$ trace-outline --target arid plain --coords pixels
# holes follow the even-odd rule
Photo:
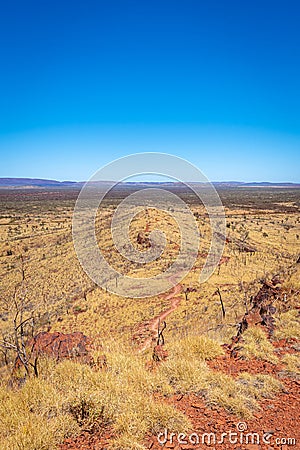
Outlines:
[[[247,421],[253,432],[271,431],[272,448],[282,449],[286,438],[300,439],[299,430],[292,425],[298,412],[294,407],[299,399],[300,339],[299,295],[300,291],[300,189],[287,187],[223,187],[218,189],[226,214],[226,241],[222,258],[210,279],[200,285],[199,276],[209,250],[211,236],[208,213],[185,189],[176,191],[190,207],[198,224],[201,240],[197,260],[193,268],[180,283],[167,293],[145,299],[117,296],[93,283],[80,266],[72,242],[72,216],[78,189],[1,189],[0,194],[0,351],[0,448],[9,450],[70,449],[130,449],[159,448],[156,435],[167,428],[171,432],[225,432],[241,420]],[[137,186],[127,187],[126,192],[119,188],[106,199],[96,221],[96,233],[100,249],[109,263],[123,273],[135,277],[150,276],[166,269],[176,257],[180,242],[180,233],[173,218],[152,208],[135,216],[130,231],[132,244],[142,251],[149,247],[148,234],[157,227],[166,233],[167,246],[160,259],[148,265],[130,263],[114,249],[111,233],[111,219],[117,203]],[[168,448],[207,448],[200,438],[199,444],[167,442]],[[217,449],[238,448],[229,443],[216,444]],[[282,421],[278,416],[283,400],[291,407],[282,411]],[[259,447],[251,447],[243,444],[240,448],[271,448],[261,442]]]

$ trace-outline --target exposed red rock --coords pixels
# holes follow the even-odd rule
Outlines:
[[[252,300],[252,306],[249,312],[243,317],[238,334],[232,340],[232,344],[224,344],[225,354],[207,362],[211,369],[223,372],[234,377],[243,372],[254,374],[268,374],[280,379],[283,386],[283,392],[270,399],[264,399],[259,402],[261,408],[249,420],[243,420],[219,407],[209,408],[201,397],[194,395],[174,395],[169,398],[157,398],[157,400],[173,405],[185,414],[192,424],[192,431],[182,440],[187,440],[186,444],[181,443],[177,434],[170,441],[170,434],[174,430],[169,430],[166,442],[162,446],[158,441],[157,435],[147,435],[144,442],[145,447],[154,450],[168,449],[181,450],[185,449],[194,450],[207,449],[211,448],[217,450],[284,450],[300,448],[300,411],[299,407],[300,397],[300,383],[296,377],[291,376],[284,371],[285,367],[282,363],[274,364],[264,361],[240,359],[237,345],[242,337],[242,333],[250,326],[259,326],[266,330],[267,336],[271,337],[274,326],[273,315],[275,311],[273,301],[281,295],[280,280],[274,278],[271,282],[264,282],[260,290]],[[112,429],[104,428],[101,433],[94,433],[88,435],[84,432],[77,438],[67,440],[64,444],[60,446],[60,450],[105,450],[114,436]],[[293,339],[273,342],[274,350],[279,356],[289,353],[296,353],[299,341]],[[168,357],[163,345],[155,345],[153,353],[153,360],[150,364],[152,368]],[[171,311],[167,310],[147,324],[147,330],[154,333],[159,323]],[[231,443],[228,437],[229,432],[237,433],[242,442]],[[215,443],[201,442],[202,437],[212,433],[215,438]],[[189,436],[195,437],[195,432],[200,440],[199,444],[189,442]],[[173,301],[178,292],[174,291],[168,297]],[[240,425],[244,426],[244,435],[241,437]],[[154,339],[152,335],[147,342],[148,347]],[[246,433],[250,433],[249,441],[245,442]],[[223,433],[227,434],[226,438],[220,443]]]
[[[35,356],[46,355],[54,358],[58,361],[65,359],[72,359],[82,363],[93,364],[93,359],[90,353],[93,347],[92,340],[81,332],[75,332],[67,334],[56,332],[40,332],[29,342],[28,346],[32,348],[32,355]]]

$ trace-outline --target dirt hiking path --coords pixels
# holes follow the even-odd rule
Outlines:
[[[138,348],[138,352],[140,353],[144,351],[151,346],[157,337],[157,332],[159,324],[165,320],[167,316],[177,309],[181,301],[181,296],[177,296],[182,290],[182,284],[178,284],[173,287],[171,292],[162,296],[166,300],[171,300],[170,307],[162,312],[158,315],[153,318],[149,323],[143,326],[144,330],[150,331],[151,332],[150,336],[143,341]]]

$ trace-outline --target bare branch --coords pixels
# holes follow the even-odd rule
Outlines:
[[[216,294],[218,294],[220,300],[222,311],[222,315],[224,319],[226,314],[226,313],[222,298],[221,293],[219,288],[218,287],[215,293]]]

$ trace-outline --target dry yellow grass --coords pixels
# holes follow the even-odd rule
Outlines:
[[[300,337],[300,316],[298,310],[290,310],[279,314],[277,321],[277,327],[275,331],[275,338],[280,339],[288,339],[292,338],[299,339]]]
[[[266,361],[276,364],[278,361],[278,357],[275,355],[273,346],[268,339],[265,331],[258,327],[249,327],[243,334],[240,353],[243,356],[248,359],[255,358]]]
[[[20,213],[12,213],[10,219],[2,219],[3,224],[0,228],[0,251],[2,263],[0,297],[11,298],[15,284],[20,280],[20,264],[19,255],[23,253],[25,268],[27,294],[36,313],[40,327],[66,332],[78,330],[92,336],[97,335],[104,339],[110,334],[115,338],[130,341],[135,325],[151,318],[168,305],[157,297],[149,298],[144,300],[132,299],[123,299],[94,286],[83,271],[76,257],[72,243],[71,228],[72,204],[58,205],[54,207],[50,204],[48,208],[34,209]],[[296,212],[283,214],[272,210],[266,211],[235,209],[227,209],[228,234],[233,238],[241,238],[248,233],[247,239],[257,247],[258,251],[252,255],[240,253],[232,242],[226,245],[224,254],[230,258],[228,262],[217,269],[208,282],[200,286],[198,280],[204,258],[200,256],[195,266],[196,270],[189,273],[183,281],[184,287],[193,286],[197,291],[191,293],[186,302],[183,295],[181,304],[176,312],[168,318],[168,335],[170,339],[181,337],[196,329],[200,332],[211,333],[214,338],[216,330],[221,339],[228,339],[234,332],[233,327],[245,311],[244,301],[257,291],[260,279],[288,267],[294,261],[299,252],[299,240],[296,236],[300,234],[300,226]],[[100,245],[109,261],[116,264],[120,270],[133,275],[137,273],[148,276],[154,271],[158,270],[164,258],[151,268],[127,267],[126,262],[111,250],[111,243],[110,231],[108,227],[114,206],[109,204],[98,221],[101,232]],[[150,230],[160,225],[166,233],[168,241],[176,241],[178,234],[176,227],[163,213],[161,217],[151,211],[148,216],[138,215],[132,224],[131,236],[134,240],[139,230],[144,230],[147,224]],[[209,220],[204,215],[204,210],[198,207],[191,207],[195,212],[199,212],[198,223],[202,238],[200,252],[204,253],[208,250],[210,233]],[[218,297],[214,295],[218,286],[221,291],[226,310],[226,318],[222,320],[222,314]],[[176,254],[174,246],[169,245],[164,255],[170,263]],[[0,323],[1,331],[8,331],[9,320]],[[291,283],[295,287],[296,280],[292,278]],[[12,255],[7,255],[8,250],[12,250]],[[263,238],[263,232],[269,235]],[[161,223],[157,219],[163,219]]]
[[[200,252],[194,269],[182,281],[183,289],[191,286],[197,289],[188,295],[188,299],[181,293],[181,302],[177,310],[167,318],[165,337],[169,358],[153,372],[146,371],[145,364],[152,350],[138,356],[133,351],[132,336],[138,325],[152,318],[170,304],[161,297],[153,297],[142,300],[132,298],[122,299],[94,285],[81,268],[73,248],[71,230],[72,202],[61,201],[55,204],[38,203],[2,210],[0,221],[0,252],[1,274],[0,297],[9,306],[16,285],[21,279],[21,253],[24,259],[27,314],[34,312],[36,331],[45,330],[66,332],[79,331],[95,339],[94,357],[105,352],[108,364],[107,371],[100,371],[68,361],[57,364],[51,360],[40,360],[40,378],[27,381],[19,390],[12,390],[2,384],[0,392],[0,448],[11,450],[51,450],[68,435],[79,432],[80,428],[90,428],[108,423],[114,427],[117,437],[111,444],[116,450],[141,449],[144,434],[165,428],[183,431],[190,426],[185,416],[158,399],[178,393],[195,393],[205,399],[208,405],[219,405],[241,417],[249,417],[258,406],[259,399],[265,395],[271,396],[282,388],[272,377],[244,374],[235,379],[226,374],[211,371],[205,361],[222,354],[220,344],[236,334],[236,326],[250,302],[251,295],[255,295],[261,285],[260,281],[277,273],[284,274],[283,294],[287,304],[280,298],[277,303],[275,339],[299,338],[299,317],[297,309],[287,310],[289,304],[295,307],[299,297],[299,267],[294,264],[300,252],[299,246],[300,224],[298,211],[290,202],[288,213],[269,206],[269,210],[234,205],[226,208],[227,232],[233,241],[225,245],[224,255],[230,259],[217,269],[207,283],[200,285],[198,281],[205,254],[209,248],[210,231],[209,222],[202,207],[192,206],[192,210],[199,215],[197,219],[202,238]],[[147,217],[139,214],[132,223],[131,236],[135,243],[138,231],[162,226],[166,233],[168,245],[162,259],[148,267],[130,266],[113,250],[109,224],[114,205],[109,203],[98,219],[100,246],[108,260],[123,272],[136,276],[153,275],[172,261],[177,253],[174,243],[179,237],[176,225],[162,213],[150,212]],[[251,328],[243,335],[242,354],[249,359],[254,357],[276,363],[277,358],[263,331]],[[10,334],[14,310],[0,305],[0,334]],[[233,239],[245,239],[257,247],[257,252],[251,255],[239,252]],[[15,354],[7,352],[8,367],[2,354],[0,371],[3,380],[8,380]],[[291,373],[300,367],[293,356],[285,356],[283,361]],[[220,289],[227,316],[223,317],[219,297],[214,293]]]
[[[282,361],[286,366],[286,370],[292,374],[300,375],[300,358],[298,354],[287,354],[282,357]]]
[[[225,353],[217,340],[213,340],[205,336],[190,335],[177,341],[171,342],[168,347],[173,354],[184,359],[191,359],[210,360]]]
[[[111,352],[108,356],[108,369],[97,371],[88,366],[70,361],[65,361],[57,364],[53,359],[41,359],[39,366],[39,378],[29,379],[21,389],[13,391],[9,388],[2,386],[0,411],[2,444],[1,448],[28,450],[44,448],[53,450],[68,434],[78,432],[80,428],[91,429],[107,424],[112,424],[119,440],[131,437],[131,441],[141,442],[146,432],[155,432],[165,427],[176,430],[188,429],[190,425],[184,415],[172,407],[155,400],[153,394],[158,393],[166,395],[173,392],[166,377],[147,371],[145,367],[145,361],[140,357],[122,349],[118,352]],[[47,432],[47,439],[43,437]]]
[[[258,408],[257,400],[263,396],[269,396],[280,390],[280,384],[271,377],[244,374],[236,380],[222,373],[211,371],[205,363],[206,354],[196,355],[192,352],[183,360],[182,355],[175,352],[170,354],[169,360],[160,365],[157,371],[149,372],[142,357],[131,353],[125,349],[108,353],[108,366],[106,370],[97,371],[88,366],[68,361],[57,363],[49,358],[40,361],[40,377],[28,380],[23,387],[14,391],[2,385],[0,413],[1,448],[26,450],[39,449],[52,449],[67,436],[79,432],[80,427],[92,429],[107,424],[113,425],[117,438],[111,442],[112,448],[140,448],[145,434],[149,432],[156,433],[165,428],[181,432],[190,429],[191,425],[183,414],[171,406],[154,398],[155,393],[160,396],[192,392],[204,397],[209,405],[219,405],[241,417],[250,417],[253,410]],[[207,357],[211,356],[210,348]]]

